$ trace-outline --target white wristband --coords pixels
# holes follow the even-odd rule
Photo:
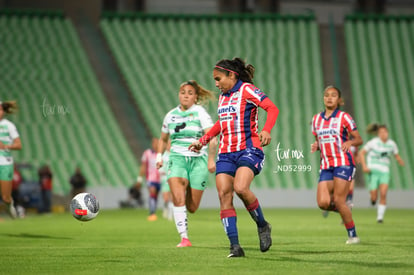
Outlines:
[[[142,176],[138,176],[137,178],[137,182],[142,183],[143,181],[143,177]]]
[[[162,154],[161,153],[157,153],[156,158],[156,163],[158,163],[162,162]]]

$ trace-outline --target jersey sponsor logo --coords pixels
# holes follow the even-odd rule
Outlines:
[[[327,130],[318,130],[317,133],[318,136],[323,135],[336,135],[340,134],[335,130],[333,129],[329,129]]]
[[[218,109],[218,113],[219,115],[225,113],[233,113],[237,112],[237,108],[233,106],[224,106],[226,107],[221,107]]]
[[[178,116],[171,116],[171,122],[176,123],[181,123],[194,120],[194,117],[191,113],[190,115],[186,117]]]
[[[186,127],[186,123],[185,122],[180,124],[179,124],[175,127],[174,132],[177,133],[181,130],[185,128]]]
[[[226,121],[233,120],[233,117],[231,116],[222,116],[224,117],[220,117],[220,121]]]

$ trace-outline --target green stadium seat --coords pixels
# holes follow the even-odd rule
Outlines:
[[[358,125],[365,142],[371,138],[363,131],[369,124],[375,122],[385,123],[389,129],[391,138],[396,141],[399,148],[400,154],[406,163],[414,163],[414,146],[412,142],[414,120],[412,113],[412,106],[414,106],[414,98],[412,93],[414,86],[414,80],[412,76],[414,69],[414,54],[412,50],[414,46],[414,17],[382,16],[358,16],[348,16],[345,23],[346,41],[350,70],[353,98]],[[390,189],[414,189],[413,174],[412,169],[397,167],[394,161],[391,167],[391,175]]]
[[[37,166],[48,162],[54,174],[54,192],[58,194],[69,194],[69,178],[77,165],[81,167],[91,187],[100,186],[117,186],[122,187],[130,184],[131,178],[135,178],[137,171],[137,163],[108,105],[74,28],[71,22],[62,16],[37,16],[35,12],[30,14],[0,14],[0,33],[8,32],[2,43],[0,91],[2,99],[17,99],[21,111],[9,118],[18,126],[24,149],[14,154],[16,162],[27,162]],[[55,108],[53,113],[44,113],[42,106],[45,102]],[[102,167],[106,167],[107,179],[103,180]],[[63,114],[64,108],[68,108],[69,113]]]

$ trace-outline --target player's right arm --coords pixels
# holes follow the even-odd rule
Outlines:
[[[366,159],[365,154],[366,156],[367,151],[364,147],[358,154],[359,154],[359,158],[362,168],[363,172],[368,173],[370,173],[370,169],[368,168],[366,163]]]
[[[162,156],[167,146],[169,137],[169,133],[162,132],[158,143],[157,153],[156,164],[157,169],[160,169],[163,165],[163,161]]]
[[[191,151],[195,152],[199,152],[203,146],[208,144],[210,141],[212,139],[218,135],[220,133],[221,129],[220,120],[217,120],[215,124],[210,129],[210,130],[197,141],[194,142],[187,148]]]

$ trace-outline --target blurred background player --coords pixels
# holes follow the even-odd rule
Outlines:
[[[221,92],[219,97],[218,112],[219,118],[210,131],[190,146],[190,150],[198,151],[212,139],[220,134],[219,152],[216,164],[216,185],[220,202],[220,217],[227,235],[230,242],[230,253],[227,257],[244,257],[244,252],[239,243],[237,224],[237,215],[233,203],[234,191],[243,202],[247,210],[257,225],[261,251],[266,252],[272,244],[271,233],[271,226],[265,219],[256,195],[250,190],[250,186],[255,176],[259,174],[263,166],[265,157],[262,148],[271,142],[271,131],[276,121],[279,110],[265,94],[253,85],[253,80],[255,68],[240,58],[233,59],[224,59],[217,62],[213,70],[213,76],[216,86]],[[258,106],[267,112],[267,118],[262,131],[258,134]]]
[[[145,178],[149,193],[149,215],[147,219],[150,221],[154,221],[158,219],[156,214],[158,199],[158,195],[160,191],[161,184],[160,183],[160,174],[157,168],[156,163],[158,140],[157,138],[152,138],[151,148],[144,151],[141,160],[141,165],[139,175],[137,182],[142,184],[144,177]]]
[[[14,168],[12,182],[12,197],[17,214],[20,218],[24,218],[25,216],[25,209],[22,205],[21,202],[19,189],[20,185],[23,181],[23,179],[22,175],[17,166],[15,162],[14,164]]]
[[[75,172],[71,177],[70,179],[71,189],[71,194],[72,198],[78,194],[81,193],[86,192],[86,189],[87,181],[81,170],[80,166],[76,167]]]
[[[22,146],[18,131],[16,127],[12,122],[5,118],[5,114],[10,114],[14,113],[17,109],[17,103],[13,101],[0,102],[0,177],[1,197],[3,201],[6,205],[7,212],[13,219],[17,217],[17,212],[14,206],[12,196],[12,183],[14,167],[13,158],[11,154],[11,150],[21,150]]]
[[[39,168],[38,172],[40,189],[41,189],[41,204],[39,208],[39,213],[50,213],[51,211],[52,197],[52,182],[53,176],[51,170],[49,166],[45,164]]]
[[[386,197],[388,189],[388,185],[390,180],[390,160],[393,155],[399,164],[399,165],[404,166],[404,162],[398,152],[398,148],[395,142],[389,138],[389,133],[386,125],[372,124],[367,127],[367,133],[377,135],[377,136],[368,141],[360,152],[360,159],[363,171],[368,174],[368,183],[370,192],[371,202],[372,206],[376,204],[379,188],[380,198],[377,210],[377,223],[383,223],[384,216],[386,209]]]
[[[180,105],[168,112],[164,119],[161,132],[160,142],[158,147],[157,166],[159,168],[166,164],[163,161],[162,154],[167,146],[168,139],[172,140],[167,171],[167,177],[171,192],[174,206],[173,209],[174,218],[177,230],[181,237],[181,241],[176,247],[183,247],[192,246],[188,236],[188,230],[187,209],[190,213],[194,213],[199,207],[203,193],[206,187],[206,183],[208,179],[208,172],[214,172],[215,168],[216,142],[211,144],[208,151],[205,149],[198,153],[189,151],[188,147],[212,127],[213,123],[210,116],[201,104],[205,103],[209,100],[214,98],[212,92],[207,90],[202,87],[194,80],[190,80],[180,85],[178,94]]]
[[[349,191],[346,198],[346,203],[350,210],[352,211],[353,206],[353,198],[355,182],[355,177],[353,177],[350,183],[349,190]],[[355,146],[351,146],[349,150],[353,156],[356,164],[359,164],[358,149],[359,148]],[[328,217],[330,211],[326,210],[323,210],[322,213],[323,217]],[[356,168],[355,173],[357,170]],[[343,220],[342,223],[343,225]]]
[[[143,199],[142,198],[142,189],[141,191],[142,186],[142,182],[139,182],[139,175],[136,180],[128,190],[128,197],[126,200],[120,201],[120,207],[122,208],[126,208],[143,207],[144,203]]]
[[[351,146],[358,146],[362,144],[362,140],[356,126],[355,122],[349,114],[338,109],[343,103],[340,90],[333,86],[327,86],[324,91],[324,100],[325,110],[315,115],[312,120],[312,132],[316,140],[311,147],[311,152],[321,151],[320,155],[321,159],[319,184],[317,188],[317,202],[319,207],[324,210],[336,211],[340,214],[348,233],[348,239],[345,244],[355,244],[361,242],[356,232],[355,226],[350,208],[346,205],[346,200],[355,171],[355,162],[350,151]]]
[[[166,149],[162,155],[163,165],[159,170],[161,183],[161,190],[163,198],[164,203],[163,208],[163,218],[170,220],[174,219],[173,218],[173,207],[172,196],[168,182],[167,177],[167,173],[169,157],[170,153],[171,142],[169,139]]]

